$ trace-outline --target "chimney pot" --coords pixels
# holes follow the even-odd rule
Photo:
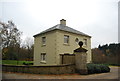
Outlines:
[[[66,26],[66,20],[65,19],[61,19],[60,21],[60,25],[61,24]]]

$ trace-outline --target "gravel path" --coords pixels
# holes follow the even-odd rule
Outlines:
[[[2,74],[3,79],[116,79],[120,78],[119,76],[118,78],[118,68],[120,72],[120,67],[116,67],[112,66],[109,68],[111,68],[111,72],[107,73],[93,74],[89,75],[85,75],[73,74],[69,74],[55,75],[48,75],[34,74],[19,73],[7,72],[3,72],[3,76]]]

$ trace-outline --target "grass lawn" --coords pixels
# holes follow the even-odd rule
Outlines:
[[[6,64],[15,65],[23,65],[23,62],[28,63],[33,63],[33,61],[23,61],[11,60],[2,60],[2,64]],[[1,65],[1,61],[0,63]]]

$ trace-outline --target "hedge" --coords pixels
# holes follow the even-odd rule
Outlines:
[[[99,73],[101,73],[110,72],[110,70],[109,66],[101,64],[87,64],[88,74]]]
[[[33,65],[33,63],[29,63],[23,62],[23,65]]]

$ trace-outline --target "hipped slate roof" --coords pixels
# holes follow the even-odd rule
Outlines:
[[[92,37],[86,34],[76,30],[67,26],[61,24],[57,24],[59,25],[56,25],[44,31],[42,31],[42,32],[35,35],[33,36],[35,37],[41,34],[42,34],[55,30],[60,30],[72,33],[81,35],[89,37]]]

